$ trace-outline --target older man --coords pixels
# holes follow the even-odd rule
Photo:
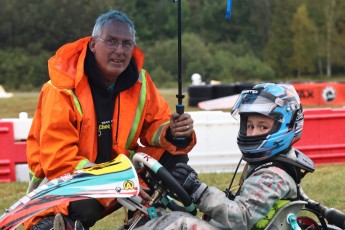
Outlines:
[[[137,151],[144,152],[159,160],[164,166],[171,169],[177,162],[188,162],[187,153],[192,149],[196,142],[192,117],[188,114],[171,114],[168,104],[160,95],[147,71],[143,68],[144,56],[141,50],[136,47],[134,25],[123,12],[112,10],[99,16],[95,23],[92,35],[62,46],[48,62],[50,80],[43,86],[27,143],[27,153],[28,163],[32,179],[29,185],[28,191],[32,190],[40,184],[45,177],[50,180],[75,170],[114,159],[118,154],[124,154],[130,157]],[[77,201],[56,206],[36,216],[25,223],[26,229],[52,229],[55,218],[55,229],[77,229],[88,228],[94,225],[114,203],[114,199],[90,199],[92,200]],[[142,193],[144,198],[149,195]]]

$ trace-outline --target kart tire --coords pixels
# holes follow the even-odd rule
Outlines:
[[[223,97],[230,96],[235,94],[235,85],[231,84],[221,84],[219,85],[214,85],[213,88],[214,86],[213,92],[214,90],[214,97],[215,99]]]
[[[211,85],[205,85],[203,86],[189,86],[188,89],[188,94],[190,98],[204,98],[213,99],[213,86]]]
[[[206,101],[206,100],[210,100],[212,98],[202,97],[199,97],[195,98],[189,98],[188,101],[188,105],[192,107],[197,107],[199,102]]]
[[[39,222],[32,227],[31,230],[48,230],[52,229],[54,224],[54,220],[55,216],[50,216],[42,218]]]

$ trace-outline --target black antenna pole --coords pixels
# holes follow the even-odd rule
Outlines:
[[[185,97],[182,93],[182,67],[181,56],[182,50],[181,27],[181,0],[174,0],[178,2],[177,12],[178,16],[177,18],[179,20],[177,21],[178,25],[178,93],[176,96],[178,100],[178,104],[176,106],[176,112],[179,114],[183,114],[184,112],[184,106],[182,102],[183,98]]]

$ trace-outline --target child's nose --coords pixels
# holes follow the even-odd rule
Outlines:
[[[260,129],[258,128],[254,128],[252,132],[252,136],[260,135],[261,133]]]

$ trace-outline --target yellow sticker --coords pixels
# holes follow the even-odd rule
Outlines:
[[[95,165],[88,168],[82,169],[84,172],[95,175],[100,175],[110,173],[123,171],[128,169],[132,167],[130,161],[128,157],[122,154],[119,154],[114,160],[107,162]]]
[[[130,180],[126,180],[123,185],[124,189],[129,190],[133,189],[134,187],[134,182]]]

